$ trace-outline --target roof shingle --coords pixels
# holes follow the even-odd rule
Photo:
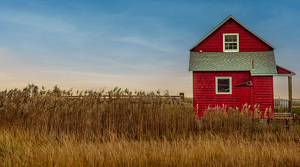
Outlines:
[[[189,71],[250,71],[252,75],[255,74],[277,74],[275,59],[273,51],[257,52],[196,52],[190,51]],[[252,61],[254,65],[254,69],[252,69]]]

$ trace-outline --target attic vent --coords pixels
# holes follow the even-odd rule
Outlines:
[[[228,25],[233,25],[233,23],[234,22],[230,21],[229,20]]]

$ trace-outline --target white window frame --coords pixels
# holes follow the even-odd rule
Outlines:
[[[223,52],[239,52],[239,33],[223,33]],[[225,49],[225,38],[226,35],[236,35],[237,37],[237,43],[236,41],[237,45],[237,49]],[[236,43],[234,42],[226,42],[227,43]]]
[[[216,94],[232,94],[232,77],[215,77],[215,86]],[[218,79],[229,79],[229,87],[230,91],[228,92],[218,92]]]

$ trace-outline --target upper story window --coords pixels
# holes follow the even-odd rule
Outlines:
[[[237,33],[224,33],[223,36],[223,52],[239,52],[239,34]]]
[[[216,89],[215,87],[216,91],[216,94],[232,94],[232,78],[230,77],[215,77],[216,84],[215,82]]]

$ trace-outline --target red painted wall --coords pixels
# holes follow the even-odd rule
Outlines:
[[[234,107],[239,106],[239,87],[233,87],[236,85],[252,80],[252,78],[250,72],[202,72],[194,71],[193,74],[193,103],[195,110],[197,107],[197,103],[198,105],[198,113],[197,113],[199,118],[203,118],[203,113],[206,108],[210,105],[212,107],[217,106],[217,105],[221,106],[224,104],[230,107]],[[216,94],[215,91],[215,77],[219,77],[220,76],[231,76],[232,78],[232,94]]]
[[[270,49],[269,45],[268,45],[255,36],[250,32],[233,20],[231,18],[208,37],[194,48],[194,52],[198,52],[201,50],[204,52],[223,52],[223,33],[239,33],[239,51],[242,52],[246,52],[265,51],[269,51]]]
[[[252,93],[252,87],[248,86],[240,86],[239,89],[239,103],[238,107],[241,108],[247,103],[248,104],[253,104],[251,103],[252,95],[251,97]]]
[[[271,107],[272,108],[272,112],[274,112],[274,100],[273,81],[273,76],[252,76],[253,92],[252,100],[253,104],[258,104],[260,105],[260,109],[263,113],[267,108]]]
[[[290,74],[292,73],[288,71],[277,66],[276,65],[277,73],[280,74]]]
[[[260,109],[263,113],[267,107],[271,107],[274,112],[274,101],[273,96],[274,98],[273,87],[273,76],[251,76],[250,72],[205,72],[193,71],[193,105],[196,112],[198,103],[198,112],[197,114],[198,118],[203,118],[203,114],[209,105],[210,107],[227,105],[229,107],[240,107],[240,97],[244,94],[250,93],[250,105],[258,104],[260,105]],[[220,76],[232,76],[232,94],[215,94],[215,78]],[[234,87],[237,85],[252,80],[253,87],[250,87],[250,92],[240,92],[241,87]]]

